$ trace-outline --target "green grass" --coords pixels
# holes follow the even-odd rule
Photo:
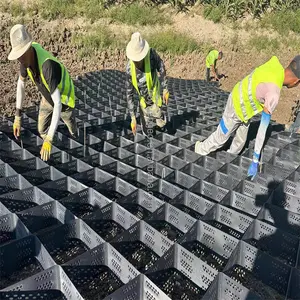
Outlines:
[[[113,49],[125,47],[119,39],[115,38],[111,31],[105,27],[101,26],[102,27],[98,27],[91,32],[84,34],[78,34],[73,37],[72,42],[77,50],[79,55],[81,58],[86,57],[90,57],[98,52],[109,48],[113,48]]]
[[[272,28],[273,29],[277,31],[281,34],[283,35],[289,33],[289,31],[295,32],[296,33],[300,33],[300,9],[294,11],[290,10],[275,12],[264,15],[261,22],[264,27]]]
[[[72,18],[76,16],[83,16],[93,21],[94,21],[103,16],[104,12],[103,0],[52,0],[44,1],[40,0],[38,7],[39,12],[44,19],[48,19],[53,20],[59,18]]]
[[[156,49],[157,51],[175,55],[181,55],[186,53],[199,52],[205,52],[210,47],[205,44],[201,45],[197,43],[194,39],[187,37],[187,35],[176,33],[172,31],[166,31],[164,32],[156,33],[151,35],[147,37],[147,41],[149,42],[150,46]]]
[[[222,19],[224,13],[223,12],[221,7],[209,5],[204,7],[203,16],[207,19],[213,21],[215,23],[219,23]]]
[[[143,26],[145,25],[170,24],[170,19],[164,13],[155,7],[144,6],[138,3],[134,3],[127,6],[118,7],[114,8],[110,11],[109,16],[115,21],[123,23],[130,25],[139,25]]]
[[[275,51],[279,49],[281,44],[279,40],[275,38],[270,38],[266,36],[254,36],[248,41],[248,45],[250,48],[254,48],[259,51]]]
[[[14,17],[20,17],[25,15],[26,13],[25,8],[24,10],[24,5],[20,2],[14,2],[10,3],[6,0],[2,0],[0,4],[0,11],[3,12],[9,13]]]

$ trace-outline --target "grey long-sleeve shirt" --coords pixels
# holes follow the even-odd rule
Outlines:
[[[150,51],[150,64],[151,68],[152,80],[154,81],[158,75],[157,72],[159,72],[160,76],[161,88],[163,89],[167,88],[167,84],[166,71],[165,66],[162,60],[155,50],[151,48]],[[127,63],[126,72],[127,75],[126,82],[127,102],[130,115],[133,116],[134,114],[134,104],[133,97],[135,88],[132,83],[132,77],[130,67],[130,62]],[[139,90],[142,97],[144,97],[147,105],[152,105],[152,100],[148,92],[146,81],[146,75],[144,72],[144,66],[142,70],[136,69],[136,73],[138,85]]]

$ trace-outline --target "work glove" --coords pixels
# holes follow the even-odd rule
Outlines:
[[[163,100],[166,105],[168,105],[169,93],[170,92],[166,89],[164,89],[163,92]]]
[[[257,174],[258,170],[259,163],[257,162],[252,161],[249,168],[248,169],[248,177],[251,177],[251,180],[253,180]]]
[[[248,173],[247,176],[252,178],[250,179],[253,180],[257,174],[258,171],[259,161],[260,154],[258,154],[255,152],[254,151],[253,158],[253,159],[248,169]]]
[[[50,137],[46,136],[46,138],[45,138],[41,149],[40,156],[41,154],[41,159],[44,161],[48,161],[48,160],[50,157],[52,146],[52,139]]]
[[[19,135],[20,137],[21,127],[21,116],[15,116],[14,122],[13,125],[13,133],[16,139],[18,139]]]
[[[136,135],[136,129],[137,125],[136,118],[137,117],[133,116],[131,118],[131,129],[134,135]]]
[[[298,111],[296,118],[294,122],[290,127],[288,130],[289,132],[294,133],[298,131],[299,129],[300,131],[300,111]]]

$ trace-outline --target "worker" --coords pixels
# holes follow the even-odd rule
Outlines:
[[[206,57],[206,79],[207,81],[211,81],[211,75],[210,71],[212,67],[213,78],[217,81],[219,81],[219,76],[218,71],[216,67],[217,61],[222,59],[223,57],[223,53],[224,52],[213,49],[214,50],[209,51],[208,55]]]
[[[13,126],[14,135],[17,140],[20,135],[21,127],[21,114],[22,106],[25,95],[25,83],[28,76],[36,86],[42,97],[39,110],[38,123],[38,130],[43,142],[40,154],[42,160],[47,161],[50,157],[52,147],[53,139],[59,123],[60,117],[64,121],[72,137],[75,137],[77,132],[76,122],[74,114],[75,100],[75,92],[73,82],[66,68],[53,56],[48,52],[39,44],[33,41],[31,36],[24,25],[18,24],[13,26],[10,32],[10,38],[12,49],[8,57],[9,60],[18,60],[20,63],[20,73],[17,83],[16,106],[16,113]]]
[[[195,145],[195,152],[201,155],[206,155],[222,147],[233,133],[236,133],[228,153],[239,154],[245,145],[250,122],[251,118],[262,112],[262,116],[256,138],[252,162],[248,170],[248,175],[252,180],[256,176],[261,152],[263,146],[268,125],[271,119],[271,115],[274,111],[278,103],[282,87],[292,88],[297,86],[300,82],[300,55],[297,55],[285,69],[275,55],[265,63],[258,67],[249,75],[235,85],[229,96],[222,119],[216,130],[203,142],[197,141]]]
[[[136,128],[137,124],[133,99],[134,89],[137,91],[139,98],[140,113],[142,126],[142,131],[144,135],[149,136],[146,132],[149,124],[151,120],[155,120],[158,127],[163,129],[166,124],[166,118],[161,110],[162,104],[168,104],[169,93],[167,87],[167,82],[165,65],[160,57],[154,49],[149,47],[148,42],[143,38],[139,32],[132,33],[131,39],[126,48],[126,55],[129,60],[126,69],[127,78],[126,83],[128,107],[131,119],[131,127],[134,134],[136,134]],[[161,97],[161,87],[163,91],[163,97]],[[159,79],[157,72],[161,73]]]

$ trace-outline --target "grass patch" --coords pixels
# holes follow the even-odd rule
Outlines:
[[[286,34],[290,31],[297,33],[300,33],[300,9],[294,11],[292,10],[288,10],[276,12],[265,14],[261,21],[261,23],[264,27],[271,28],[272,28],[277,31],[281,34]]]
[[[222,20],[223,14],[224,16],[222,9],[220,8],[222,7],[209,5],[204,7],[203,14],[204,18],[205,18],[214,22],[214,23],[218,23]]]
[[[14,17],[20,17],[25,15],[26,13],[26,11],[23,4],[22,3],[17,1],[9,2],[6,0],[2,0],[0,4],[0,11],[2,12],[9,13]]]
[[[38,7],[39,12],[44,19],[48,19],[53,20],[59,18],[72,18],[76,16],[83,16],[93,21],[94,21],[103,16],[104,12],[103,0],[87,0],[89,1],[81,0],[50,0],[48,1],[40,1]]]
[[[279,40],[275,38],[270,38],[267,36],[253,36],[248,42],[249,47],[254,48],[259,51],[266,51],[266,50],[270,51],[274,51],[279,50],[281,44]]]
[[[155,48],[158,51],[170,54],[177,55],[181,55],[186,53],[197,52],[205,52],[210,46],[205,44],[201,45],[199,44],[193,39],[188,37],[187,35],[183,34],[176,33],[170,30],[171,31],[167,31],[150,35],[147,39],[151,47]]]
[[[110,11],[109,16],[115,21],[123,23],[130,25],[139,25],[143,26],[148,25],[169,24],[170,22],[168,17],[161,11],[158,8],[154,7],[145,6],[138,3],[134,3],[130,5],[114,8]]]
[[[123,43],[119,39],[115,38],[111,31],[105,27],[99,26],[92,31],[88,33],[75,35],[72,39],[72,42],[75,46],[78,52],[78,55],[82,58],[86,57],[90,57],[96,54],[96,53],[105,49],[112,48],[114,49],[124,47]]]

